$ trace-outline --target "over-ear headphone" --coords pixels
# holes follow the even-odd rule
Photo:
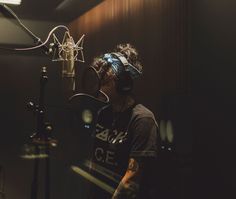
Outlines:
[[[142,72],[138,70],[138,69],[128,62],[128,60],[121,53],[115,52],[113,53],[106,53],[101,59],[99,65],[101,65],[102,66],[98,69],[92,66],[88,67],[84,72],[82,80],[82,87],[83,92],[87,93],[93,96],[97,96],[98,93],[101,87],[101,83],[103,82],[104,78],[105,75],[110,68],[111,68],[117,78],[116,83],[116,88],[118,93],[123,95],[128,94],[132,91],[133,87],[133,79],[135,79],[139,77],[142,73]]]
[[[104,55],[103,59],[109,63],[111,67],[117,78],[116,84],[116,88],[118,93],[123,95],[128,94],[132,91],[133,87],[133,79],[137,78],[138,77],[142,74],[142,72],[138,70],[138,69],[128,62],[126,58],[122,54],[117,52],[112,52],[114,53],[108,53]]]

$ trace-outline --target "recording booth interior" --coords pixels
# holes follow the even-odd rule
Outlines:
[[[235,100],[234,88],[235,82],[234,74],[235,62],[234,54],[235,44],[235,2],[231,0],[226,1],[214,0],[203,1],[199,0],[93,0],[89,1],[81,0],[21,0],[19,5],[14,5],[7,1],[0,1],[0,90],[1,124],[0,147],[0,198],[18,199],[55,198],[59,199],[88,198],[88,181],[109,192],[114,191],[111,184],[96,179],[88,173],[89,161],[86,159],[91,151],[91,138],[96,120],[96,115],[106,104],[106,95],[103,102],[91,96],[81,95],[83,75],[95,57],[111,51],[119,43],[130,43],[138,49],[140,61],[144,67],[142,77],[135,82],[134,88],[135,98],[153,112],[159,125],[159,148],[155,170],[156,178],[152,183],[157,188],[153,198],[169,199],[210,198],[217,196],[230,199],[231,189],[235,189],[235,175],[233,157],[235,134],[231,129],[234,125],[232,105]],[[193,184],[193,159],[192,155],[193,131],[197,131],[198,150],[202,159],[196,165],[200,170]],[[45,129],[47,142],[42,142],[38,138],[38,130]],[[227,161],[230,165],[225,169]],[[91,80],[90,85],[96,84]],[[189,106],[192,101],[193,107]]]

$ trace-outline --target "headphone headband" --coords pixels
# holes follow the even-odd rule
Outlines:
[[[142,72],[138,70],[138,69],[128,62],[128,61],[121,53],[117,53],[113,52],[114,53],[106,53],[103,58],[105,60],[109,63],[111,64],[112,69],[117,76],[119,77],[120,74],[125,71],[129,72],[132,79],[135,79],[139,77],[142,73]]]

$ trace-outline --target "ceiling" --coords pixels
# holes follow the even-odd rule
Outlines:
[[[8,5],[15,13],[20,19],[42,20],[51,21],[69,22],[78,17],[98,4],[104,0],[22,0],[22,4],[18,6]]]

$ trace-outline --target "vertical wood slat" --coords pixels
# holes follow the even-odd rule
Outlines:
[[[113,48],[117,43],[130,42],[139,49],[140,54],[144,67],[144,77],[141,83],[138,83],[138,87],[137,91],[143,99],[148,96],[154,96],[151,103],[152,104],[156,103],[158,97],[164,93],[187,93],[188,91],[188,48],[188,36],[187,27],[188,9],[187,4],[188,0],[106,0],[77,19],[70,23],[70,28],[74,37],[80,37],[83,33],[87,34],[85,42],[86,42],[85,51],[88,65],[91,61],[93,56]]]

